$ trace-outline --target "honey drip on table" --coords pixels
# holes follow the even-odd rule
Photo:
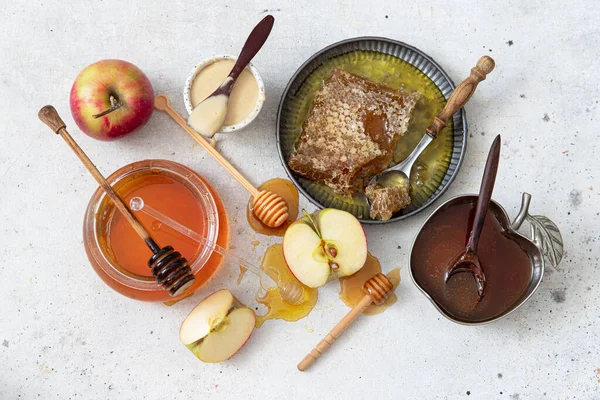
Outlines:
[[[318,296],[317,289],[307,287],[299,283],[304,290],[304,299],[302,303],[298,305],[292,305],[284,301],[281,296],[279,288],[275,287],[270,288],[262,298],[257,295],[257,301],[267,307],[269,311],[264,315],[256,317],[256,327],[260,327],[266,320],[273,319],[281,319],[293,322],[305,317],[309,314],[316,304]],[[280,280],[284,282],[291,280],[297,280],[289,270],[285,262],[282,249],[282,244],[276,244],[269,247],[266,251],[260,268],[268,275],[275,280]]]
[[[279,178],[275,178],[265,182],[257,188],[259,191],[263,190],[272,192],[281,196],[286,203],[287,203],[289,216],[285,223],[276,228],[270,228],[265,225],[254,216],[251,206],[252,206],[253,199],[251,197],[247,210],[247,219],[250,226],[254,231],[260,234],[272,236],[283,236],[286,230],[292,223],[296,221],[298,214],[298,204],[299,198],[298,191],[294,185],[288,180]]]
[[[352,308],[364,297],[363,287],[367,280],[381,272],[381,266],[377,258],[373,256],[369,253],[364,266],[357,272],[350,276],[340,278],[340,292],[339,297],[346,305]],[[393,291],[386,300],[380,305],[372,304],[366,308],[363,314],[370,315],[378,314],[383,312],[390,306],[397,302],[397,296]],[[400,279],[400,272],[399,268],[395,268],[386,275],[395,289],[399,285]]]
[[[239,266],[239,273],[238,278],[236,282],[237,285],[239,286],[242,281],[245,274],[248,271],[247,268],[245,268],[241,266]]]

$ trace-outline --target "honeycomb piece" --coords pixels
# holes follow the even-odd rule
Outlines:
[[[410,186],[400,186],[396,185],[387,187],[376,183],[366,186],[365,193],[371,204],[370,211],[370,217],[374,219],[379,219],[383,221],[387,221],[397,212],[407,207],[411,203],[411,199],[409,195],[409,190]]]
[[[305,123],[294,152],[288,162],[289,167],[298,174],[310,180],[325,184],[341,195],[350,196],[358,191],[362,191],[366,180],[387,168],[392,159],[394,147],[407,130],[411,113],[420,96],[418,92],[408,93],[401,89],[395,90],[339,69],[334,69],[315,96],[310,113]]]

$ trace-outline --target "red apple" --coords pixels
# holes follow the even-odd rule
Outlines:
[[[102,60],[86,67],[78,75],[72,87],[70,94],[70,106],[73,118],[81,130],[88,135],[98,140],[109,141],[122,137],[145,125],[153,112],[153,106],[154,90],[147,76],[136,66],[128,62],[120,60]]]

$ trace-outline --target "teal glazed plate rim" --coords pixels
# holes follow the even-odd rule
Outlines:
[[[452,93],[455,87],[454,83],[444,70],[434,60],[419,49],[399,41],[381,37],[357,37],[338,42],[324,48],[313,55],[301,65],[291,78],[283,92],[278,109],[276,138],[279,157],[289,178],[303,195],[314,205],[320,209],[331,207],[340,208],[320,201],[308,186],[308,181],[294,173],[288,166],[287,162],[294,149],[294,142],[284,136],[292,136],[286,130],[286,114],[289,110],[288,104],[297,94],[308,77],[325,62],[339,56],[356,51],[371,51],[393,56],[402,60],[418,69],[432,81],[442,93],[446,101]],[[374,220],[367,217],[362,217],[352,210],[345,210],[351,212],[364,224],[383,224],[408,218],[422,211],[434,203],[448,188],[455,178],[462,163],[466,149],[467,137],[467,130],[466,113],[463,109],[453,115],[453,141],[452,152],[447,170],[437,189],[430,195],[428,199],[417,207],[404,213],[400,212],[387,221]]]

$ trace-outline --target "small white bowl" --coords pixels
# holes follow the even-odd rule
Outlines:
[[[250,62],[246,68],[253,74],[258,86],[258,96],[256,105],[250,115],[240,122],[233,125],[224,125],[219,132],[224,133],[234,132],[241,129],[249,125],[257,116],[259,114],[266,99],[266,95],[264,83],[257,69]],[[188,114],[192,114],[193,106],[191,99],[191,90],[192,84],[199,71],[217,61],[224,60],[231,60],[236,61],[238,57],[229,55],[216,55],[202,61],[193,68],[186,81],[183,92],[183,98]]]

